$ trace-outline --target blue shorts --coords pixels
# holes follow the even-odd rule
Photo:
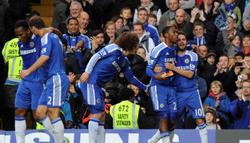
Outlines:
[[[176,95],[175,87],[171,87],[163,85],[161,85],[157,84],[157,85],[150,86],[150,93],[153,104],[154,110],[157,112],[161,112],[160,116],[161,115],[163,115],[162,112],[165,112],[166,116],[170,119],[174,119],[176,116],[177,111],[176,100]]]
[[[90,112],[94,114],[96,113],[100,113],[104,111],[104,109],[105,101],[104,103],[105,94],[102,88],[94,84],[84,83],[80,83],[78,84],[83,96],[83,99],[85,104],[89,105],[90,109]]]
[[[39,82],[33,82],[22,80],[19,84],[18,89],[16,94],[15,105],[16,108],[29,109],[35,110],[37,108],[39,100],[44,88],[44,84]]]
[[[185,108],[189,109],[192,114],[193,118],[197,119],[198,118],[204,118],[204,112],[202,104],[199,93],[198,89],[193,91],[177,92],[176,91],[177,108],[178,116],[180,116],[183,112]]]
[[[49,107],[61,107],[61,106],[64,102],[66,98],[67,93],[69,86],[69,80],[66,74],[56,74],[52,76],[47,80],[45,89],[43,90],[39,103],[39,105],[45,105]]]

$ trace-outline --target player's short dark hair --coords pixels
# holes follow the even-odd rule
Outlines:
[[[29,26],[28,21],[24,20],[18,20],[15,24],[14,28],[16,29],[20,27],[24,29],[25,30],[29,29]]]
[[[162,35],[164,35],[169,32],[171,28],[176,28],[176,26],[174,25],[169,25],[165,27],[164,27],[162,31]]]
[[[184,35],[186,38],[187,40],[187,36],[185,32],[183,31],[178,31],[178,35]]]
[[[33,26],[37,28],[38,29],[45,28],[46,27],[44,21],[40,18],[42,17],[36,16],[32,17],[29,21],[29,23],[30,27],[34,27]]]
[[[139,40],[136,34],[131,32],[125,32],[121,34],[118,38],[115,43],[121,48],[126,51],[130,51],[134,50],[137,46],[139,42]]]

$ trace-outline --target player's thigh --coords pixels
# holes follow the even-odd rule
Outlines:
[[[45,93],[48,99],[47,100],[47,106],[50,107],[61,107],[62,103],[64,102],[66,98],[66,94],[68,90],[69,85],[69,81],[66,75],[60,75],[58,74],[53,76],[49,79],[48,80],[46,84],[46,91]]]
[[[176,91],[175,87],[173,87],[167,86],[165,91],[167,95],[167,101],[168,111],[168,115],[169,119],[173,120],[176,119],[177,113],[177,108],[176,95]]]
[[[48,108],[48,116],[49,116],[51,120],[53,120],[59,117],[60,115],[60,108]]]
[[[177,115],[180,116],[182,115],[186,106],[187,100],[187,96],[185,92],[176,92],[176,96],[177,110]]]
[[[167,92],[168,92],[166,88],[164,86],[160,85],[153,85],[149,87],[150,91],[150,94],[153,105],[155,111],[166,111],[168,110],[167,101]]]
[[[191,91],[187,94],[189,94],[188,100],[186,102],[188,103],[186,103],[188,108],[192,113],[193,118],[204,118],[205,114],[204,116],[204,112],[201,100],[199,93],[199,91],[197,90],[193,90],[195,91]]]
[[[37,108],[41,95],[44,89],[44,87],[43,83],[37,82],[30,82],[29,85],[29,87],[28,87],[30,91],[31,95],[31,109],[34,110]]]
[[[84,104],[87,104],[91,113],[94,114],[98,114],[104,112],[104,100],[105,94],[103,90],[98,86],[93,84],[85,83],[78,83],[78,87],[79,87],[82,93],[83,99]]]
[[[31,95],[29,90],[27,86],[29,85],[24,81],[21,81],[19,84],[16,94],[15,101],[15,107],[18,108],[26,109],[30,108],[31,102]]]

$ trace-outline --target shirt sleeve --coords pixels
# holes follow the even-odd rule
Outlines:
[[[90,74],[93,70],[93,69],[98,61],[99,60],[101,59],[108,54],[108,51],[104,48],[102,49],[93,55],[88,63],[86,68],[85,71],[86,72]]]
[[[198,58],[197,54],[196,54],[192,52],[192,54],[190,54],[191,60],[190,64],[189,67],[190,65],[190,70],[194,72],[196,71],[198,63]]]
[[[49,57],[51,53],[52,49],[52,42],[49,36],[49,34],[46,34],[43,38],[42,36],[41,42],[42,46],[41,55],[48,56]]]

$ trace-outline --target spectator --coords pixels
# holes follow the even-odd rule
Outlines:
[[[241,39],[240,35],[237,35],[229,37],[230,44],[227,51],[227,55],[229,58],[233,58],[237,53],[243,53],[243,50],[241,46]]]
[[[120,15],[123,19],[124,24],[123,22],[125,28],[128,29],[132,29],[133,25],[131,21],[130,21],[132,17],[132,15],[131,8],[127,7],[125,7],[120,10]]]
[[[70,10],[69,8],[70,12],[70,16],[69,14],[68,18],[71,17],[77,18],[79,17],[82,10],[82,6],[81,3],[80,3],[77,1],[72,1],[70,5]],[[64,21],[60,23],[57,28],[63,33],[66,33],[67,31],[67,21]]]
[[[84,58],[82,60],[83,65],[87,65],[91,57],[101,49],[105,46],[104,41],[104,31],[99,29],[96,30],[95,29],[92,33],[91,40],[91,48],[88,48],[83,51],[84,52],[84,56],[83,56]]]
[[[230,49],[230,44],[229,37],[232,37],[237,35],[242,36],[241,32],[238,31],[235,27],[236,22],[236,18],[234,14],[233,14],[227,17],[227,19],[228,25],[226,30],[223,30],[218,33],[216,41],[216,51],[215,51],[218,56],[225,54],[227,54],[229,47]]]
[[[134,22],[138,21],[138,16],[137,18],[138,14],[138,10],[139,9],[141,8],[145,8],[148,12],[148,14],[152,14],[156,15],[157,19],[157,24],[158,22],[159,21],[162,14],[162,13],[158,6],[154,4],[155,3],[151,1],[153,0],[140,0],[140,5],[137,7],[139,8],[135,10],[134,14],[134,18],[133,20]]]
[[[83,11],[81,11],[80,14],[77,19],[78,19],[79,23],[80,33],[85,35],[89,36],[91,32],[91,29],[88,28],[89,22],[89,14],[87,12]]]
[[[75,79],[76,77],[73,73],[69,73],[68,77],[70,82],[69,89],[67,93],[66,99],[63,105],[62,106],[61,111],[63,114],[65,120],[64,125],[66,129],[73,128],[74,124],[73,119],[73,115],[74,111],[72,110],[73,108],[71,106],[71,100],[78,96],[78,95],[74,86]]]
[[[250,71],[247,69],[243,69],[239,75],[237,77],[237,81],[235,81],[235,82],[237,89],[235,92],[235,94],[234,99],[238,99],[242,100],[243,96],[242,83],[244,81],[248,80],[250,77]]]
[[[202,22],[204,23],[206,30],[206,36],[209,37],[206,42],[209,48],[210,49],[214,48],[214,45],[216,45],[215,40],[216,42],[216,38],[218,31],[218,30],[214,24],[217,13],[218,15],[218,11],[219,3],[215,0],[203,0],[202,4],[199,7],[200,10],[203,11],[204,16],[205,20],[205,21]]]
[[[144,7],[138,9],[138,22],[139,20],[142,24],[143,23],[145,31],[149,33],[149,35],[153,40],[155,45],[158,45],[160,42],[160,38],[158,32],[158,30],[156,29],[157,28],[147,23],[148,15],[148,10],[147,12],[146,8],[142,8]]]
[[[201,57],[199,58],[204,58],[204,60],[207,56],[208,52],[208,47],[205,45],[201,45],[199,46],[195,49],[194,49],[198,55],[199,56]]]
[[[156,27],[157,27],[158,23],[157,20],[157,16],[154,14],[149,14],[147,22],[148,22],[148,24],[152,25]]]
[[[235,14],[237,18],[238,19],[234,19],[236,20],[235,27],[237,29],[241,28],[240,27],[241,21],[241,12],[238,6],[237,5],[236,0],[224,0],[224,2],[220,5],[219,9],[220,9],[222,13],[221,13],[225,18],[228,14],[229,15]]]
[[[69,54],[73,54],[76,58],[80,67],[80,71],[83,72],[85,67],[84,66],[81,61],[82,61],[83,57],[82,50],[84,48],[90,48],[90,42],[87,36],[83,35],[79,32],[79,24],[77,19],[73,17],[72,17],[67,20],[67,30],[68,30],[66,34],[63,34],[63,37],[66,42],[67,40],[67,45],[66,52]]]
[[[97,4],[100,2],[93,0],[81,0],[82,4],[83,10],[84,11],[88,13],[90,19],[89,20],[90,24],[88,25],[88,29],[94,30],[95,29],[100,29],[102,27],[104,19],[103,14],[104,14],[103,9],[104,8],[100,6],[102,5]]]
[[[244,68],[249,69],[250,69],[250,55],[248,54],[244,56],[243,65]]]
[[[143,48],[145,47],[139,46],[136,51],[136,54],[143,58],[145,62],[146,60],[147,62],[146,55],[146,50]]]
[[[237,63],[242,63],[244,58],[244,54],[240,52],[238,53],[236,53],[234,57],[235,63],[236,63],[239,62]]]
[[[246,7],[243,14],[243,21],[242,21],[244,29],[246,30],[244,31],[250,31],[250,4],[249,2],[246,6]]]
[[[165,1],[167,2],[167,6],[169,9],[169,10],[163,13],[160,19],[159,24],[159,32],[161,32],[165,26],[170,25],[172,20],[173,22],[175,19],[175,13],[177,9],[178,11],[179,7],[179,0],[167,0],[169,1]],[[188,21],[189,21],[190,17],[185,11],[185,20]]]
[[[144,56],[146,56],[146,50],[141,46],[140,45],[137,49],[136,54],[131,54],[128,56],[129,62],[130,60],[130,65],[131,69],[133,72],[135,76],[136,77],[141,81],[146,84],[148,84],[150,80],[150,79],[146,74],[147,59],[145,58],[148,58]]]
[[[116,33],[118,36],[125,30],[129,31],[129,29],[125,29],[124,24],[123,18],[117,15],[117,16],[112,17],[111,22],[112,20],[115,24]]]
[[[52,22],[52,26],[54,27],[58,27],[59,24],[63,22],[67,19],[66,12],[67,9],[71,0],[56,0],[54,6],[55,4],[53,15]]]
[[[221,130],[221,128],[219,124],[217,122],[217,114],[215,109],[210,107],[206,109],[205,110],[205,118],[207,126],[207,129],[214,129]]]
[[[201,45],[205,45],[207,40],[206,41],[205,35],[204,35],[206,31],[203,23],[201,22],[196,22],[195,24],[194,22],[193,30],[194,38],[193,36],[191,43],[194,50],[195,48],[196,47]]]
[[[213,76],[214,78],[213,74],[216,70],[216,65],[215,60],[216,62],[216,57],[215,53],[211,52],[207,54],[206,60],[204,66],[198,70],[198,75],[206,80],[207,85],[207,89],[210,89],[210,85],[213,80]]]
[[[207,106],[214,108],[215,108],[219,116],[220,120],[220,121],[222,128],[227,128],[229,124],[229,119],[227,115],[229,111],[230,107],[230,100],[227,96],[225,92],[223,92],[223,90],[222,83],[219,81],[213,81],[211,84],[210,88],[210,92],[205,100],[204,105]]]
[[[155,122],[154,121],[146,116],[144,112],[138,104],[137,106],[134,102],[133,104],[134,97],[134,93],[135,94],[132,89],[125,88],[121,90],[119,96],[120,98],[120,102],[112,106],[111,105],[110,114],[107,115],[106,123],[107,123],[106,127],[108,128],[119,129],[141,129],[154,128],[153,124],[151,124]],[[126,107],[127,108],[122,108],[122,107]]]
[[[242,47],[245,55],[246,55],[250,54],[250,35],[244,35],[242,39]]]
[[[187,11],[191,9],[195,6],[195,0],[179,0],[180,6],[180,8],[185,9],[183,10]],[[168,4],[168,1],[170,0],[166,0],[167,5]],[[170,7],[169,6],[169,5],[166,6]]]
[[[138,22],[137,22],[133,24],[133,30],[137,35],[139,39],[139,43],[146,51],[146,57],[147,61],[149,58],[149,54],[155,46],[154,41],[153,43],[152,37],[151,39],[149,35],[146,35],[148,34],[144,31],[144,27],[142,23]]]
[[[215,73],[214,74],[214,80],[217,80],[221,82],[223,86],[224,91],[226,92],[228,97],[231,99],[233,99],[232,95],[236,89],[235,84],[234,84],[237,79],[237,74],[239,74],[235,72],[234,69],[230,69],[229,66],[229,58],[226,56],[224,55],[219,57],[219,62],[217,64],[217,68]]]
[[[115,27],[115,23],[112,21],[108,21],[105,25],[105,42],[104,40],[105,45],[106,45],[114,43],[115,39],[116,41],[117,36],[116,32],[114,31],[116,31]]]
[[[250,103],[250,81],[248,80],[244,81],[243,81],[242,85],[243,93],[243,98],[242,100],[238,99],[234,100],[231,104],[230,109],[230,111],[234,119],[234,123],[232,124],[232,128],[235,129],[249,129],[250,127],[250,119],[249,121],[250,115],[250,111],[249,107]]]
[[[83,10],[82,7],[81,3],[80,3],[77,1],[72,1],[70,5],[70,16],[76,18],[78,18],[82,10]]]
[[[191,39],[192,31],[192,26],[189,21],[188,22],[185,18],[185,13],[186,13],[183,9],[179,9],[175,11],[175,18],[174,22],[176,25],[178,30],[181,31],[185,32],[187,36],[188,41],[189,40]]]

